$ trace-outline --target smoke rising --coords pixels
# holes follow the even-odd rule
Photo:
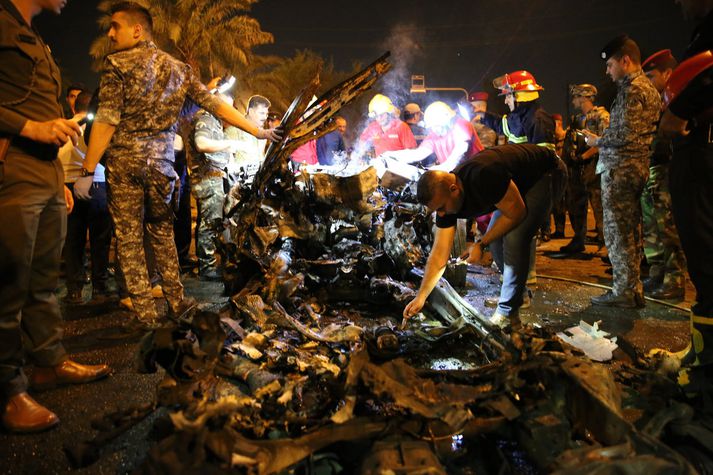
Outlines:
[[[383,44],[383,48],[391,52],[392,70],[377,84],[383,94],[389,96],[397,107],[402,108],[407,103],[411,101],[410,93],[411,79],[413,72],[413,64],[421,52],[419,29],[415,24],[401,24],[395,26]]]

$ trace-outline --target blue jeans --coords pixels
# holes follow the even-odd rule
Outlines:
[[[523,302],[523,295],[526,289],[526,282],[531,258],[534,253],[533,239],[545,218],[549,215],[552,203],[552,176],[549,172],[541,178],[523,197],[527,212],[523,221],[502,237],[492,242],[489,246],[495,262],[502,271],[503,279],[498,306],[498,311],[505,316],[517,316],[519,309]],[[495,210],[488,229],[503,215],[500,211]]]

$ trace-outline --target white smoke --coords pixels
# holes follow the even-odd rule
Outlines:
[[[383,48],[391,52],[390,60],[392,68],[376,86],[381,88],[381,92],[391,98],[392,102],[401,109],[411,100],[410,96],[411,78],[414,62],[421,52],[419,28],[412,24],[400,24],[393,28],[388,38],[384,41]]]
[[[411,101],[410,92],[414,61],[418,58],[422,50],[420,42],[421,40],[418,26],[411,24],[400,24],[393,27],[381,46],[384,51],[390,51],[391,55],[388,60],[392,67],[374,86],[368,94],[369,99],[378,93],[388,96],[396,107],[401,111],[405,105]],[[362,114],[363,119],[361,123],[355,124],[354,130],[358,131],[357,138],[369,123],[366,109]],[[364,152],[355,141],[354,157],[360,157]]]

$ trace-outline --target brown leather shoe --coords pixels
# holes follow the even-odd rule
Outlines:
[[[44,368],[36,367],[33,372],[30,381],[33,389],[40,390],[44,390],[67,384],[81,384],[89,382],[105,377],[110,373],[110,369],[108,365],[83,365],[70,360],[66,360],[62,363],[54,367]]]
[[[24,391],[10,398],[5,406],[2,418],[2,422],[5,428],[11,432],[26,433],[43,431],[52,427],[59,423],[59,418],[52,412],[37,402]]]

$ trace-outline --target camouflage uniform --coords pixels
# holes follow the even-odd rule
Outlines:
[[[100,104],[95,120],[115,126],[115,131],[106,153],[108,201],[116,231],[119,262],[125,277],[127,289],[139,318],[143,320],[157,319],[157,310],[152,298],[143,245],[144,230],[148,233],[150,246],[154,251],[157,267],[163,278],[163,290],[170,307],[176,312],[183,298],[183,287],[179,278],[179,267],[173,235],[171,199],[177,177],[173,167],[176,121],[187,96],[204,108],[215,113],[220,103],[197,79],[189,66],[161,51],[150,41],[142,41],[135,47],[112,54],[106,57],[99,93]]]
[[[241,143],[240,148],[236,151],[234,159],[234,167],[245,180],[247,183],[251,183],[261,164],[264,159],[266,140],[262,140],[233,126],[226,128],[226,137]]]
[[[655,134],[662,103],[659,94],[640,69],[618,81],[617,95],[612,106],[610,125],[598,141],[599,157],[596,172],[601,174],[601,182],[605,240],[613,268],[613,294],[617,296],[630,289],[639,299],[643,292],[640,276],[641,246],[641,195],[649,173],[648,166],[650,147]]]
[[[595,220],[599,243],[603,245],[603,214],[601,196],[601,185],[596,170],[598,159],[597,155],[583,163],[579,157],[588,148],[584,142],[583,137],[577,135],[576,130],[586,129],[597,135],[601,136],[609,125],[610,116],[604,107],[596,106],[585,115],[581,113],[569,127],[563,154],[569,170],[566,199],[568,212],[574,233],[573,242],[583,244],[586,236],[587,226],[587,201],[591,204]]]
[[[225,198],[224,181],[227,175],[226,170],[231,159],[230,151],[223,151],[211,153],[196,153],[191,156],[197,157],[191,167],[193,183],[193,193],[196,200],[198,215],[196,226],[196,252],[199,262],[199,272],[204,273],[216,267],[216,241],[219,233],[215,223],[223,220],[223,205]],[[206,111],[200,111],[196,116],[194,132],[190,138],[195,151],[195,140],[201,137],[214,140],[227,140],[221,121]]]
[[[670,289],[682,289],[685,284],[685,276],[686,262],[673,218],[671,196],[669,190],[669,165],[672,154],[672,146],[671,141],[658,136],[654,143],[654,150],[650,159],[649,177],[642,196],[642,204],[644,231],[644,250],[647,260],[650,265],[649,278],[657,284],[663,284],[663,288]]]

